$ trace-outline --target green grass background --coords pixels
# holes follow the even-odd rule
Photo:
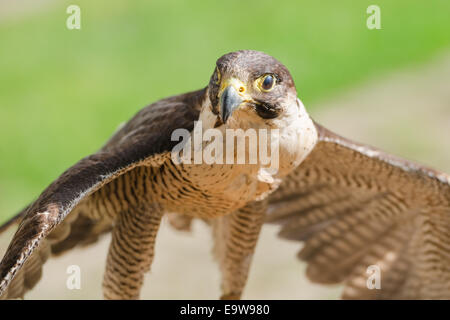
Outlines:
[[[292,72],[301,98],[307,106],[313,106],[314,102],[375,76],[379,76],[398,68],[423,63],[450,45],[450,0],[415,1],[385,0],[270,1],[266,0],[252,1],[105,1],[60,1],[51,1],[41,10],[21,16],[3,16],[0,21],[0,221],[5,220],[34,198],[64,170],[82,157],[97,150],[120,123],[128,119],[143,106],[162,97],[197,89],[206,85],[217,58],[227,52],[239,49],[254,49],[264,51],[280,59]],[[66,8],[70,3],[81,6],[82,30],[66,30]],[[381,7],[381,30],[367,30],[366,25],[366,7],[374,3]]]

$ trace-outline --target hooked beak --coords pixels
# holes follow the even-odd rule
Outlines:
[[[231,116],[234,110],[238,108],[243,101],[242,97],[239,94],[233,85],[228,85],[223,91],[220,96],[219,103],[220,109],[220,113],[223,123],[225,124],[230,116]]]

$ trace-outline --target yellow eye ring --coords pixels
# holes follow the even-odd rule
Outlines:
[[[260,77],[256,80],[258,89],[263,92],[267,92],[271,91],[274,87],[276,83],[276,77],[272,74],[266,74]]]
[[[216,73],[217,77],[216,82],[217,85],[220,84],[221,80],[221,74],[217,66],[216,67]]]

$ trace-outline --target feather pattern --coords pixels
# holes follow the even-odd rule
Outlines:
[[[406,298],[415,299],[450,298],[450,188],[448,175],[388,154],[374,148],[345,139],[316,124],[319,134],[319,142],[306,160],[289,176],[285,179],[278,190],[271,195],[267,221],[281,224],[280,237],[305,242],[297,257],[308,264],[307,275],[312,281],[325,284],[345,283],[343,297],[354,299],[378,299]],[[380,267],[381,289],[368,289],[367,282],[369,275],[366,270],[373,265]]]
[[[25,289],[30,287],[35,281],[27,285],[27,269],[41,267],[44,259],[39,263],[35,262],[37,254],[41,254],[38,248],[48,245],[47,241],[51,241],[50,232],[60,233],[63,227],[57,228],[72,211],[76,207],[84,202],[104,186],[119,177],[137,167],[148,166],[158,166],[166,159],[170,157],[170,151],[176,142],[171,141],[171,133],[178,128],[192,129],[195,121],[198,117],[205,90],[198,91],[165,99],[153,104],[142,110],[126,125],[116,133],[104,147],[96,153],[81,160],[65,172],[44,191],[36,201],[27,208],[23,218],[0,264],[0,296],[9,298],[22,297]],[[64,241],[71,234],[68,228],[60,237],[53,237],[56,252],[65,250],[65,248],[57,248],[59,242]],[[17,283],[5,294],[7,287],[19,272]],[[160,121],[166,118],[171,117],[171,121]],[[20,275],[20,270],[24,267],[24,275]],[[36,250],[35,257],[27,262]],[[74,225],[80,227],[86,224],[79,223]],[[105,228],[100,228],[99,233],[105,232]],[[75,232],[81,232],[77,228]]]

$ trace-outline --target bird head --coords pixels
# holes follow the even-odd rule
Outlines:
[[[264,53],[257,51],[243,50],[226,54],[217,60],[215,69],[208,87],[208,92],[212,110],[218,117],[218,121],[230,128],[259,128],[264,127],[275,128],[284,120],[288,120],[300,107],[297,100],[297,94],[291,74],[283,64],[274,58]]]

